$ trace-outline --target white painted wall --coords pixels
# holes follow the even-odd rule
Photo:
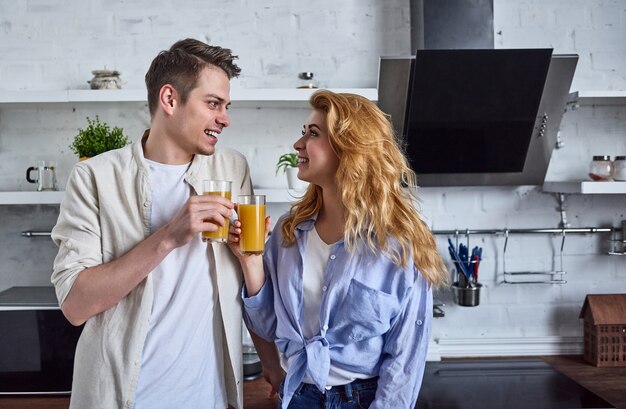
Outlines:
[[[143,87],[143,75],[155,53],[187,35],[232,48],[239,56],[243,74],[232,87],[295,87],[299,71],[313,71],[322,87],[375,87],[378,55],[400,55],[409,53],[409,0],[311,1],[305,3],[286,1],[259,2],[242,0],[227,2],[185,0],[173,3],[157,0],[132,2],[92,0],[79,1],[19,0],[0,3],[0,93],[4,90],[43,90],[87,88],[92,69],[113,68],[120,70],[127,89]],[[582,328],[578,315],[585,293],[626,292],[626,257],[604,256],[609,244],[605,235],[567,236],[563,260],[568,282],[564,285],[502,285],[502,237],[471,237],[469,246],[482,245],[485,251],[480,280],[484,285],[479,308],[454,306],[449,289],[440,291],[437,297],[446,302],[446,317],[435,321],[432,355],[455,356],[572,352],[580,351]],[[520,47],[555,47],[555,53],[578,53],[580,58],[572,90],[625,90],[626,82],[626,0],[526,0],[495,0],[494,28],[497,48]],[[134,140],[149,123],[146,107],[139,103],[91,104],[0,106],[0,190],[33,190],[24,179],[25,169],[39,159],[56,158],[59,162],[59,179],[62,186],[76,160],[67,147],[86,116],[98,115],[113,125],[122,126]],[[557,227],[560,219],[554,195],[542,193],[538,187],[505,188],[430,188],[421,190],[423,215],[435,230]],[[280,154],[289,149],[309,111],[305,109],[235,109],[231,110],[232,124],[219,143],[239,149],[249,158],[256,187],[283,187],[284,178],[275,176],[273,165]],[[55,249],[47,239],[28,239],[18,236],[21,230],[51,228],[56,219],[57,206],[0,206],[0,290],[15,285],[47,285]],[[583,179],[591,154],[626,154],[626,107],[607,107],[584,107],[566,113],[561,129],[566,148],[555,152],[548,179],[554,180]],[[572,227],[617,226],[626,216],[626,195],[570,196],[566,200],[567,215]],[[512,236],[507,251],[507,269],[559,269],[559,236]],[[443,255],[447,254],[444,237],[438,237]],[[272,213],[279,215],[286,206],[274,206]]]

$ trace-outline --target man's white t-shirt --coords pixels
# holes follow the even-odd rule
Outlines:
[[[223,361],[222,323],[215,286],[215,271],[211,271],[205,244],[198,233],[191,242],[172,251],[151,273],[154,286],[154,299],[148,332],[144,346],[136,396],[136,409],[183,408],[188,409],[223,409],[228,407],[225,387]],[[152,192],[151,234],[173,219],[190,197],[191,186],[183,179],[188,165],[168,165],[148,161],[151,170]]]

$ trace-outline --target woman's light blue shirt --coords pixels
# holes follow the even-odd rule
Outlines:
[[[300,223],[295,229],[296,245],[282,247],[281,218],[266,245],[264,260],[266,281],[257,295],[250,297],[243,290],[244,319],[251,330],[267,340],[274,340],[288,363],[283,393],[282,409],[286,407],[307,372],[320,390],[324,392],[331,362],[338,367],[370,377],[379,376],[376,398],[370,409],[395,408],[414,408],[423,376],[432,322],[432,292],[425,279],[413,265],[401,268],[394,264],[388,255],[364,250],[356,250],[352,256],[341,241],[334,245],[325,269],[320,314],[320,328],[318,334],[310,339],[305,340],[301,329],[303,305],[303,272],[304,250],[309,231],[314,227],[315,218]]]

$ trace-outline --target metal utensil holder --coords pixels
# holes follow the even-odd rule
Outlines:
[[[480,291],[483,285],[479,283],[473,283],[472,287],[462,286],[458,281],[453,283],[452,288],[453,289],[454,301],[457,305],[471,307],[478,306],[480,302]]]
[[[470,271],[473,271],[476,264],[480,262],[480,260],[468,260],[464,262],[459,260],[453,260],[456,273],[456,281],[453,282],[452,286],[454,302],[460,306],[473,307],[478,306],[480,302],[480,291],[482,287],[482,284],[467,277],[463,272],[463,268],[460,264],[462,263],[470,265]],[[458,229],[454,234],[455,238],[455,248],[459,248],[459,233]],[[470,249],[469,230],[465,230],[466,242],[467,249]]]
[[[560,266],[559,270],[547,271],[506,271],[506,253],[509,235],[509,229],[504,230],[505,238],[503,252],[503,272],[504,278],[503,282],[507,284],[564,284],[568,282],[563,277],[566,273],[563,269],[563,253],[565,238],[565,232],[561,230],[561,236],[562,236],[559,254]]]

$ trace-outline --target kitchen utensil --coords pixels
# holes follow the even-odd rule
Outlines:
[[[26,172],[26,178],[28,182],[37,184],[37,191],[52,191],[56,190],[56,176],[55,171],[56,167],[56,163],[53,161],[42,160],[44,161],[39,161],[38,166],[34,167],[34,166],[29,167]],[[36,179],[31,179],[31,171],[37,171],[37,175]]]
[[[472,250],[471,256],[470,259],[471,260],[469,268],[473,276],[474,282],[478,282],[478,274],[479,264],[482,258],[482,247],[475,246]]]
[[[459,253],[463,253],[463,256],[457,253],[451,240],[448,238],[448,249],[451,257],[458,271],[463,274],[459,278],[459,283],[465,284],[469,289],[473,286],[470,269],[469,269],[467,261],[464,261],[463,258],[467,259],[466,251],[467,247],[462,244],[458,247],[460,248]],[[466,250],[461,250],[462,247]]]

